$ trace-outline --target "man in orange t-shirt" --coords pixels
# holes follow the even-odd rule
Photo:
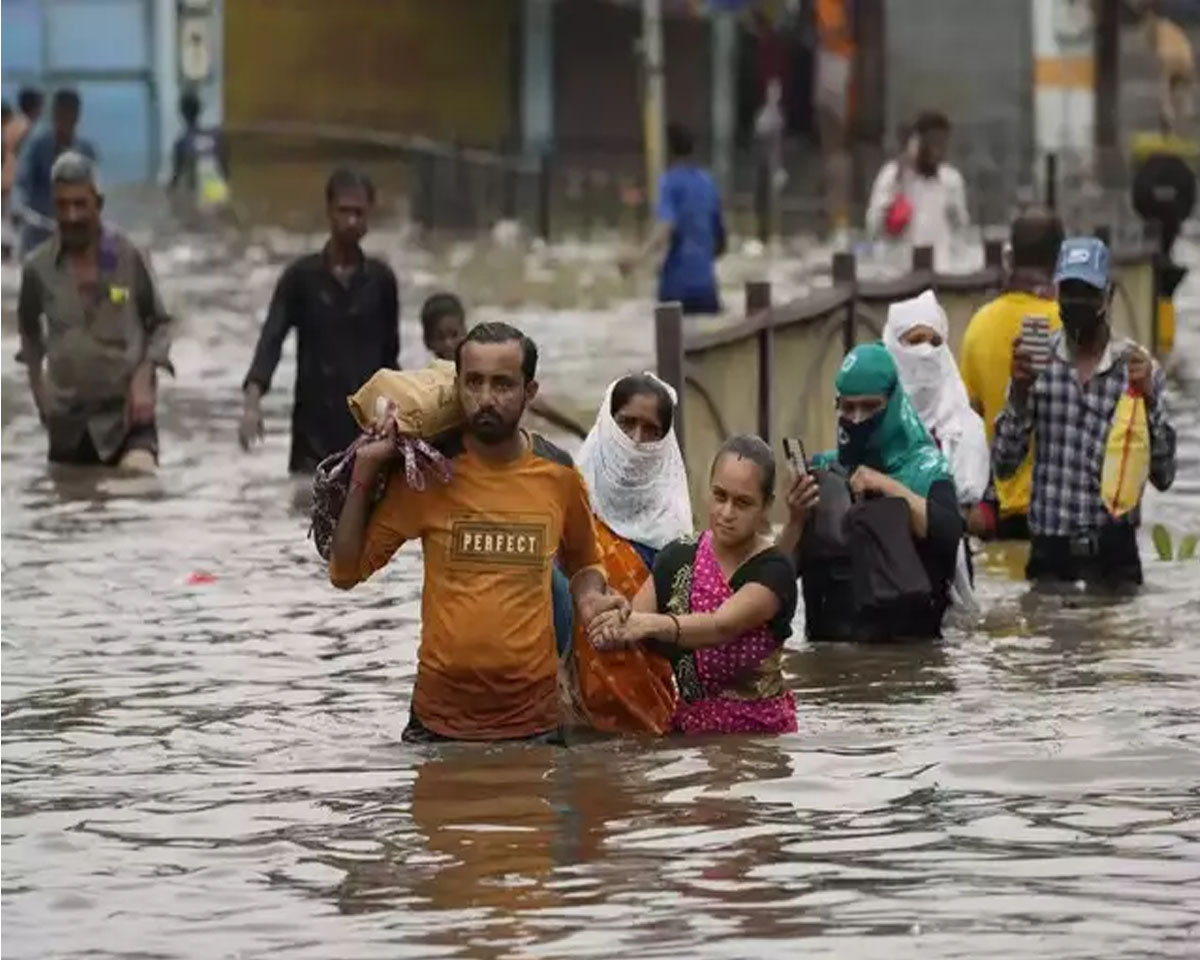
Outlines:
[[[552,615],[551,574],[556,555],[562,559],[581,622],[604,616],[615,630],[629,610],[625,599],[608,593],[585,484],[566,453],[519,428],[520,418],[537,391],[535,344],[508,324],[486,323],[473,327],[457,350],[458,391],[468,424],[452,452],[452,480],[417,491],[406,486],[402,470],[395,472],[380,503],[369,513],[369,496],[381,468],[396,455],[392,438],[379,439],[358,449],[349,493],[333,538],[329,575],[334,585],[348,590],[384,565],[405,540],[422,539],[425,571],[422,599],[422,632],[410,723],[403,736],[410,741],[437,739],[490,740],[556,735],[559,725],[556,649]]]

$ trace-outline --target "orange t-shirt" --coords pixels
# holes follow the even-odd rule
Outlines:
[[[357,571],[330,566],[330,579],[341,588],[355,585],[383,566],[406,540],[421,538],[424,554],[421,638],[412,710],[418,720],[436,734],[461,739],[497,739],[529,736],[558,727],[557,658],[552,615],[551,576],[555,555],[560,553],[568,575],[603,566],[584,483],[568,455],[534,434],[525,452],[514,462],[496,465],[465,450],[453,458],[449,485],[432,480],[424,491],[411,490],[398,470],[369,520]]]

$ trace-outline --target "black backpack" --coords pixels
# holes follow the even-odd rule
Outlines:
[[[844,470],[837,464],[828,468],[819,468],[812,471],[818,483],[819,501],[809,527],[805,532],[802,544],[802,559],[804,563],[823,562],[849,558],[849,546],[846,518],[853,505],[853,499]]]
[[[934,590],[916,547],[911,528],[910,508],[904,500],[891,497],[876,497],[855,502],[845,517],[851,569],[851,584],[856,620],[870,632],[889,636],[897,624],[916,622],[928,617],[935,604]]]

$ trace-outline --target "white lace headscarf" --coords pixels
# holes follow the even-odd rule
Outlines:
[[[673,425],[661,440],[643,443],[634,442],[617,424],[611,411],[612,395],[618,381],[614,381],[607,389],[595,423],[584,442],[577,461],[578,467],[586,483],[591,504],[596,516],[619,536],[657,550],[678,538],[692,532],[693,524],[686,470]],[[663,385],[675,405],[678,400],[674,389],[651,375],[645,374]]]
[[[983,421],[970,405],[966,389],[949,346],[948,318],[933,292],[928,290],[914,298],[890,304],[883,334],[883,342],[896,363],[900,380],[924,425],[936,439],[952,468],[959,501],[966,504],[977,503],[982,499],[990,478],[990,455]],[[904,336],[917,326],[926,326],[937,332],[943,340],[941,345],[903,343]]]

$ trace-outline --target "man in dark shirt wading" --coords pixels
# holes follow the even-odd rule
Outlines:
[[[325,185],[330,238],[322,251],[298,259],[285,270],[275,289],[251,366],[244,383],[244,411],[238,435],[245,450],[263,435],[261,397],[269,388],[288,331],[295,326],[298,338],[297,365],[289,472],[311,473],[322,459],[347,447],[360,433],[346,400],[379,368],[399,368],[399,306],[397,282],[393,271],[380,260],[365,256],[360,246],[375,199],[373,183],[363,174],[337,169]]]

